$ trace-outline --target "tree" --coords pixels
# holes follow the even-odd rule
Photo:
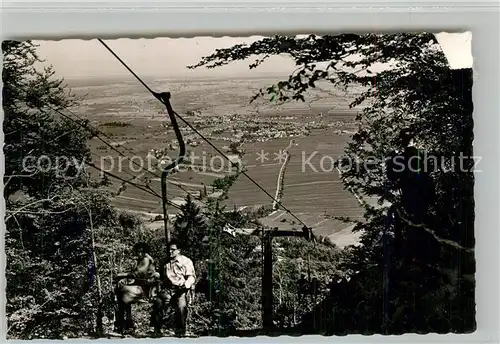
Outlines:
[[[302,238],[289,237],[285,238],[276,238],[274,252],[275,260],[273,269],[275,296],[275,309],[276,317],[280,319],[282,330],[289,329],[307,321],[314,309],[315,305],[327,296],[326,288],[328,279],[336,272],[340,257],[339,251],[329,244],[317,242],[309,242]],[[314,330],[314,327],[310,324],[301,327],[302,331]],[[305,276],[305,281],[299,280],[299,276]],[[316,322],[322,315],[311,321]]]
[[[62,80],[54,79],[54,69],[49,66],[40,71],[37,65],[42,62],[36,52],[36,46],[30,42],[2,41],[2,50],[4,55],[3,82],[3,97],[5,145],[4,150],[5,158],[4,195],[8,203],[14,192],[21,191],[34,197],[47,197],[47,189],[54,193],[70,184],[74,186],[84,185],[84,179],[81,173],[82,162],[90,160],[90,152],[85,143],[95,134],[90,130],[81,130],[81,125],[88,125],[88,121],[77,121],[80,125],[62,117],[54,111],[76,104],[77,98],[68,91]]]
[[[16,214],[7,220],[6,248],[7,258],[7,308],[10,330],[23,338],[45,336],[49,338],[79,334],[93,331],[93,324],[85,324],[85,317],[95,318],[97,299],[89,295],[94,293],[96,271],[92,269],[93,264],[92,227],[112,227],[114,211],[101,190],[82,189],[64,194],[64,200],[32,208],[29,214]],[[84,303],[88,296],[89,305]]]
[[[225,212],[225,207],[221,207],[218,201],[210,203],[207,211],[209,238],[208,259],[212,268],[209,278],[214,289],[213,310],[214,317],[212,325],[212,334],[225,336],[234,333],[238,329],[248,330],[258,328],[261,322],[260,304],[261,268],[260,262],[262,254],[256,249],[260,244],[258,237],[247,235],[237,235],[233,237],[223,230],[226,224],[241,227],[251,226],[259,229],[256,223],[246,216],[236,211],[230,212]]]
[[[357,117],[358,129],[346,147],[344,160],[352,163],[338,165],[343,171],[343,184],[352,192],[362,196],[377,197],[379,206],[364,203],[365,221],[358,221],[355,230],[363,230],[362,247],[350,249],[344,260],[343,268],[360,272],[355,279],[365,287],[350,298],[350,303],[344,302],[343,318],[355,317],[354,308],[366,321],[365,331],[391,333],[408,331],[467,332],[475,328],[474,292],[473,219],[473,159],[463,159],[463,169],[437,169],[431,174],[435,184],[436,199],[430,210],[430,223],[426,225],[413,223],[404,216],[400,193],[387,182],[385,159],[393,152],[402,149],[400,138],[402,132],[410,128],[414,131],[417,144],[426,151],[432,152],[446,168],[457,162],[460,156],[472,157],[472,103],[471,99],[472,73],[470,69],[451,71],[434,35],[429,33],[401,33],[397,34],[378,34],[294,37],[276,36],[262,39],[250,44],[242,44],[218,50],[190,68],[214,68],[236,61],[256,57],[250,68],[255,68],[272,55],[286,55],[294,60],[298,68],[287,80],[280,81],[255,95],[252,102],[268,94],[272,102],[305,101],[311,89],[326,84],[355,91],[356,96],[350,107],[365,105]],[[394,251],[393,229],[387,207],[382,205],[384,201],[390,201],[401,220],[403,246],[412,250],[398,250],[406,253],[405,266],[388,253]],[[352,331],[359,330],[352,321],[348,325]],[[375,73],[377,64],[386,68]],[[406,295],[415,295],[415,301],[410,300]],[[376,285],[384,285],[383,289],[377,290]]]
[[[186,202],[180,207],[181,214],[177,215],[174,225],[174,236],[179,242],[184,253],[194,261],[197,261],[201,259],[203,255],[202,253],[203,249],[201,245],[204,237],[207,233],[205,219],[199,207],[194,202],[189,193],[186,198]]]
[[[91,264],[96,244],[92,246],[92,228],[111,228],[116,225],[115,213],[105,192],[99,189],[100,181],[89,179],[83,163],[89,160],[90,152],[85,143],[95,134],[90,130],[85,130],[88,121],[72,122],[57,113],[78,102],[61,80],[56,80],[52,67],[38,68],[41,61],[37,56],[35,44],[28,42],[3,41],[2,48],[4,56],[3,83],[3,99],[5,144],[4,149],[5,159],[4,194],[6,201],[6,256],[8,336],[15,338],[60,338],[64,336],[76,336],[95,330],[96,300]]]

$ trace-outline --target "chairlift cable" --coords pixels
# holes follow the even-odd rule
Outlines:
[[[238,165],[232,161],[222,152],[206,138],[195,128],[181,116],[172,109],[169,102],[165,102],[161,94],[154,92],[132,69],[109,47],[102,39],[98,39],[99,42],[122,64],[144,87],[156,98],[166,106],[172,121],[172,124],[177,133],[178,129],[177,122],[173,120],[176,116],[186,125],[197,134],[205,141],[215,150],[220,154],[234,166],[238,167]],[[269,197],[274,201],[276,201],[274,197],[261,186],[252,178],[244,171],[240,171],[245,176]],[[306,228],[310,228],[301,220],[286,207],[280,202],[277,202],[281,208],[282,208]],[[182,160],[181,154],[179,156]],[[171,112],[174,116],[171,116]],[[184,143],[182,140],[182,146]],[[168,98],[170,95],[168,93]],[[179,143],[181,146],[181,141]]]
[[[62,116],[67,119],[90,131],[91,129],[103,136],[107,138],[113,143],[117,143],[117,142],[100,130],[90,124],[86,126],[67,115],[61,112],[61,110],[52,107],[48,105],[49,108],[57,112]],[[111,144],[97,135],[94,136],[110,148],[128,160],[133,163],[144,171],[153,175],[158,178],[161,178],[161,176],[153,172],[146,169],[125,155],[119,150]],[[83,120],[79,115],[68,109],[64,109],[69,113],[78,119]],[[177,184],[173,184],[192,197],[195,198],[192,194],[181,186]],[[126,150],[133,154],[135,152],[131,149],[126,147],[122,147]],[[133,177],[130,181],[137,177],[129,172],[124,172]],[[148,186],[144,186],[148,189],[153,190]],[[155,192],[156,195],[161,198],[161,196]]]
[[[177,158],[173,162],[163,169],[161,177],[163,211],[166,245],[168,246],[171,240],[170,229],[168,224],[167,203],[168,205],[167,196],[167,177],[170,171],[177,167],[183,160],[185,153],[185,143],[183,139],[175,116],[176,114],[170,103],[170,92],[159,93],[155,92],[121,59],[103,40],[99,38],[98,41],[122,64],[145,88],[157,99],[165,106],[179,144],[179,153]]]
[[[124,179],[110,172],[106,171],[103,170],[94,164],[89,162],[84,162],[84,163],[93,168],[101,172],[121,181],[124,183],[131,185],[139,189],[152,195],[160,198],[158,194],[154,193],[149,190],[138,185],[134,183]],[[178,210],[182,209],[177,205],[175,203],[170,202],[168,203]]]
[[[112,173],[103,170],[94,164],[86,161],[84,159],[83,163],[103,173],[121,181],[125,184],[128,184],[133,186],[145,192],[157,197],[161,198],[159,195],[152,190],[151,189],[147,189],[137,184],[130,181],[128,181]],[[64,117],[70,120],[88,130],[85,126],[63,113],[61,110],[48,106],[49,108],[58,113]],[[92,155],[99,156],[95,153],[91,152]],[[180,206],[179,208],[176,204],[175,207],[180,210]]]

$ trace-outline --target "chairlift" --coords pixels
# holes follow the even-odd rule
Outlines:
[[[249,233],[241,230],[242,234],[259,235],[262,237],[264,252],[264,271],[262,287],[263,325],[266,330],[271,330],[274,326],[273,320],[272,263],[272,237],[278,237],[295,236],[304,237],[308,240],[314,240],[311,229],[304,225],[301,231],[281,231],[277,230],[259,231],[254,230]],[[163,169],[161,179],[164,226],[165,226],[165,238],[168,247],[171,240],[170,229],[168,225],[169,218],[167,212],[167,178],[170,172],[174,170],[182,161],[186,153],[185,144],[179,127],[176,118],[177,113],[173,109],[170,102],[171,95],[170,92],[165,92],[159,93],[152,90],[141,78],[136,75],[116,53],[101,39],[97,39],[149,92],[165,106],[177,139],[179,146],[179,152],[176,159]],[[245,175],[249,178],[262,190],[271,197],[263,188],[247,175]],[[229,232],[234,231],[234,233],[239,232],[237,228],[228,227]],[[282,205],[282,207],[303,224],[300,220]],[[179,116],[191,129],[196,130]],[[212,145],[219,153],[223,154],[217,148]],[[164,126],[168,129],[168,123]],[[209,144],[209,140],[205,139]],[[173,149],[172,144],[169,145]]]

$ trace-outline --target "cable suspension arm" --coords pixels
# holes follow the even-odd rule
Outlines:
[[[123,65],[146,89],[165,106],[175,132],[177,140],[179,144],[179,154],[175,160],[163,169],[161,178],[162,190],[163,213],[165,230],[165,236],[167,247],[171,240],[171,236],[170,229],[168,225],[167,204],[168,203],[167,196],[167,178],[169,173],[181,163],[185,155],[185,144],[175,116],[176,114],[170,103],[171,94],[168,92],[159,93],[155,92],[131,69],[127,65],[101,38],[97,40]]]

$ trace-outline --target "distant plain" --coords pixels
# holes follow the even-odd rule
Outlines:
[[[327,84],[320,84],[306,96],[306,102],[295,102],[284,104],[274,104],[262,98],[250,103],[251,98],[260,89],[277,82],[279,78],[242,79],[146,80],[154,90],[171,91],[171,102],[175,110],[211,140],[214,145],[228,154],[227,148],[237,132],[246,133],[251,126],[256,134],[251,138],[243,138],[244,142],[237,148],[245,152],[242,159],[249,175],[274,197],[281,163],[278,159],[279,151],[287,147],[292,138],[296,142],[289,151],[291,156],[285,175],[282,203],[291,211],[312,226],[317,234],[335,238],[335,234],[347,228],[348,224],[331,219],[332,216],[348,216],[358,218],[362,217],[362,210],[354,196],[343,187],[337,171],[332,166],[332,161],[342,155],[345,146],[355,129],[355,115],[361,110],[348,108],[354,96]],[[69,82],[74,93],[83,99],[80,106],[72,110],[110,137],[116,148],[147,169],[146,158],[152,150],[170,147],[169,156],[175,157],[177,153],[175,137],[169,120],[160,103],[135,81],[111,80],[83,80]],[[175,183],[180,183],[183,189],[171,183],[168,187],[169,200],[181,200],[186,194],[185,190],[194,194],[211,185],[214,180],[232,172],[228,162],[212,156],[220,155],[180,121],[185,140],[196,143],[187,145],[188,151],[199,157],[198,166],[204,155],[206,164],[201,172],[190,170],[175,173],[169,179]],[[91,143],[94,163],[127,180],[139,175],[137,182],[143,186],[145,175],[151,178],[151,188],[160,194],[159,170],[145,174],[136,166],[123,158],[119,168],[118,154],[98,140],[94,138]],[[113,202],[117,207],[153,216],[161,213],[161,199],[129,185]],[[249,207],[272,204],[272,200],[242,174],[231,188],[226,203],[230,207]],[[268,218],[267,225],[283,226],[286,216],[280,216],[274,221]],[[263,143],[255,140],[261,127],[263,132],[271,131]],[[121,183],[113,179],[111,190],[116,191]],[[257,160],[261,152],[267,153],[266,160]],[[113,157],[114,168],[110,170],[109,157]],[[315,154],[308,165],[304,163],[311,154]]]

